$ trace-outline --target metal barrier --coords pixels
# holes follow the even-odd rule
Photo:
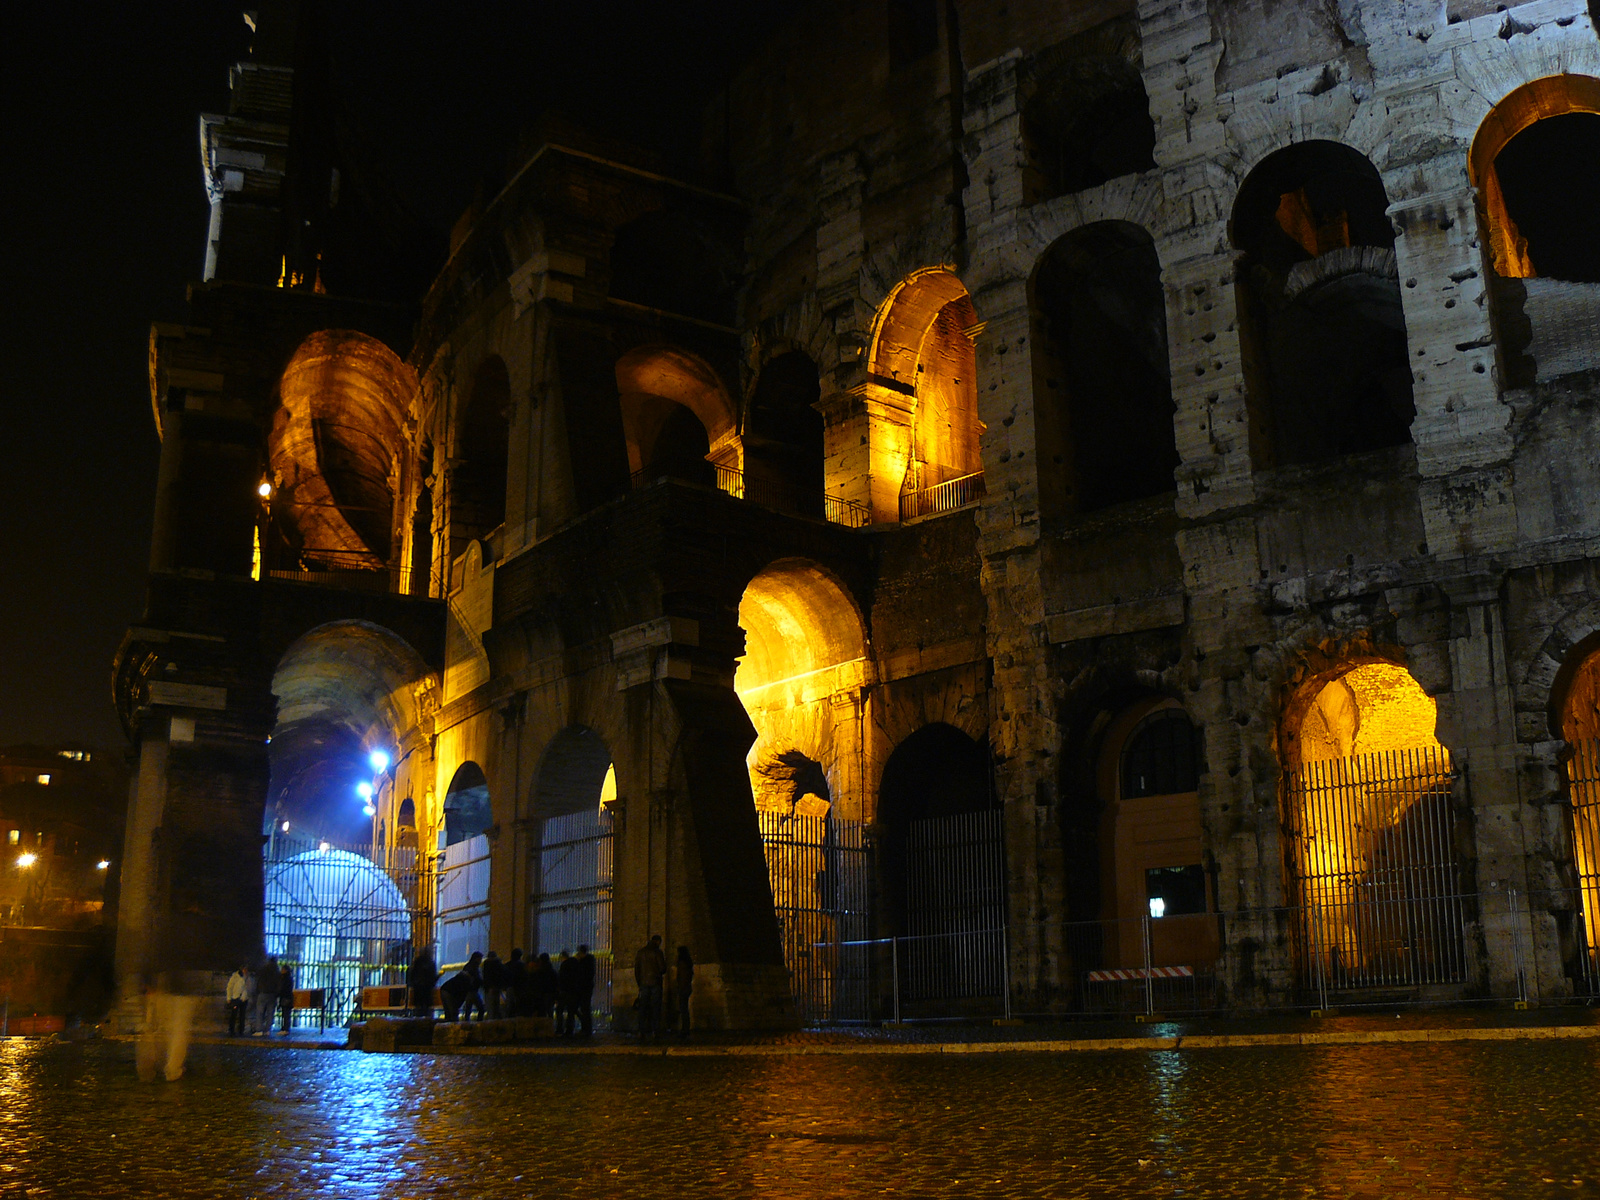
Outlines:
[[[266,953],[290,969],[297,992],[322,992],[323,1002],[314,1009],[298,1007],[291,1010],[295,1023],[307,1023],[315,1010],[319,1023],[343,1023],[356,1011],[363,987],[402,985],[412,956],[414,927],[426,865],[414,850],[375,852],[368,846],[338,846],[274,837],[265,855],[264,928]]]
[[[572,951],[580,944],[588,945],[596,963],[594,1010],[598,1017],[611,1014],[614,961],[612,939],[613,836],[612,817],[608,812],[583,812],[545,819],[539,845],[532,851],[535,889],[531,904],[531,926],[535,933],[532,954]]]
[[[979,471],[922,489],[902,494],[900,498],[900,519],[904,521],[923,516],[949,512],[976,502],[987,494],[983,473]]]
[[[1296,931],[1296,955],[1302,985],[1321,991],[1463,983],[1470,971],[1463,936],[1464,919],[1455,849],[1452,776],[1447,752],[1440,746],[1422,746],[1309,763],[1291,778],[1285,816],[1286,854],[1301,905]]]

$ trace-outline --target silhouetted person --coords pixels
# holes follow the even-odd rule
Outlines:
[[[466,965],[438,988],[445,1013],[445,1020],[453,1022],[461,1019],[463,1006],[476,998],[479,985],[478,966],[481,955],[475,951]],[[470,1020],[470,1007],[466,1017]],[[481,1002],[478,1006],[481,1012]]]
[[[229,1036],[237,1036],[245,1033],[249,994],[249,974],[246,966],[241,965],[227,980],[226,994]]]
[[[678,1033],[681,1038],[687,1038],[691,1032],[690,999],[693,988],[694,965],[687,945],[680,945],[677,949],[676,960],[674,966],[674,979],[678,1016]]]
[[[528,1015],[530,1006],[528,969],[523,959],[523,950],[514,947],[505,965],[505,979],[506,1015],[519,1017]]]
[[[425,948],[417,954],[408,970],[406,982],[409,996],[410,1011],[417,1017],[429,1017],[434,1008],[434,990],[437,984],[439,973],[431,952]]]
[[[662,1020],[663,986],[668,964],[661,946],[662,938],[656,933],[635,955],[634,972],[638,989],[639,1029],[641,1038],[659,1038]]]
[[[483,954],[474,950],[462,971],[470,977],[471,985],[464,998],[462,1010],[462,1020],[470,1020],[475,1010],[480,1021],[486,1016],[486,1010],[482,995],[483,980],[482,973]]]
[[[534,1014],[541,1017],[551,1016],[557,990],[556,974],[548,953],[540,953],[530,972],[529,988]]]
[[[573,1014],[577,1017],[582,1036],[586,1038],[592,1035],[592,1000],[595,983],[596,961],[590,954],[587,945],[579,944],[575,956],[567,963],[567,969],[571,974],[569,993],[568,1030],[570,1034]]]
[[[557,1035],[569,1036],[571,1027],[571,1009],[567,988],[571,978],[568,968],[570,957],[566,949],[561,949],[554,967],[555,985],[554,1017]]]
[[[254,1023],[256,1033],[266,1035],[271,1033],[278,1001],[279,971],[276,959],[269,956],[256,975],[256,986]]]
[[[283,1032],[288,1035],[294,1003],[294,986],[293,975],[288,965],[280,966],[277,993]]]
[[[482,997],[486,1003],[486,1015],[488,1019],[500,1019],[503,1014],[503,993],[505,985],[504,965],[495,951],[491,950],[482,961],[481,968]]]

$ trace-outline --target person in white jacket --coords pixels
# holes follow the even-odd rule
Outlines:
[[[228,1032],[230,1036],[243,1035],[246,1031],[246,1018],[249,996],[249,979],[247,967],[242,966],[227,979],[226,994],[228,1014]]]

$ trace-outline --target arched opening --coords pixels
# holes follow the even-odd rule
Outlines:
[[[491,355],[478,366],[466,405],[462,411],[457,436],[457,460],[451,482],[451,559],[463,552],[467,541],[486,537],[505,522],[511,397],[507,369],[500,357]]]
[[[555,735],[541,760],[531,795],[531,815],[537,834],[530,861],[531,902],[529,924],[532,955],[555,955],[585,945],[596,960],[595,1008],[603,1017],[610,1015],[613,972],[612,907],[613,865],[613,805],[617,796],[616,774],[609,748],[598,732],[583,726],[569,726]]]
[[[1219,949],[1210,882],[1207,874],[1198,793],[1203,754],[1199,732],[1177,700],[1151,698],[1124,711],[1109,727],[1099,768],[1099,784],[1104,800],[1100,829],[1101,910],[1106,967],[1141,969],[1146,963],[1146,929],[1151,967],[1188,967],[1197,978],[1211,973]]]
[[[1038,454],[1049,455],[1040,475],[1056,477],[1059,503],[1066,511],[1091,511],[1118,503],[1172,492],[1178,463],[1161,270],[1153,239],[1140,227],[1124,222],[1100,222],[1073,231],[1055,242],[1040,260],[1031,286],[1039,325],[1034,341],[1036,417],[1039,423]]]
[[[1022,129],[1027,158],[1024,186],[1025,202],[1036,203],[1098,186],[1113,178],[1154,169],[1155,129],[1142,74],[1137,21],[1113,21],[1091,33],[1091,43],[1080,45],[1077,39],[1041,56],[1034,70],[1033,91],[1022,110]]]
[[[1592,992],[1600,988],[1600,638],[1592,636],[1575,646],[1552,694],[1558,698],[1559,734],[1566,743],[1564,767],[1571,813],[1571,868],[1577,882],[1577,903],[1553,906],[1563,941],[1564,959],[1572,976]]]
[[[669,477],[735,491],[740,453],[733,406],[718,374],[700,358],[673,347],[639,347],[617,360],[616,373],[630,468],[638,485]],[[729,469],[729,479],[719,479],[718,465]]]
[[[960,1006],[989,1007],[1004,994],[1007,911],[1006,866],[1001,808],[994,792],[990,749],[949,724],[931,723],[900,742],[886,762],[881,779],[878,811],[881,932],[905,940],[899,961],[901,1004],[947,1009]]]
[[[743,438],[747,497],[790,511],[815,516],[824,516],[824,421],[815,405],[821,395],[817,367],[804,352],[794,351],[773,358],[762,367],[749,403]]]
[[[797,1008],[804,1022],[870,1019],[867,947],[873,886],[859,778],[861,693],[870,671],[862,618],[847,590],[820,566],[800,559],[770,565],[747,586],[738,611],[746,648],[735,673],[735,688],[758,734],[747,758],[774,905]]]
[[[1589,339],[1573,338],[1567,330],[1600,321],[1600,228],[1588,199],[1600,185],[1600,78],[1559,74],[1536,80],[1513,91],[1490,111],[1476,133],[1469,156],[1469,176],[1478,189],[1479,220],[1495,278],[1492,291],[1497,327],[1508,380],[1516,385],[1530,382],[1525,350],[1537,379],[1549,379],[1600,366],[1600,356]]]
[[[395,466],[404,450],[404,413],[417,385],[414,372],[381,342],[351,330],[329,330],[310,335],[293,354],[279,381],[279,403],[268,438],[269,461],[278,485],[269,502],[270,518],[262,546],[263,568],[268,571],[374,571],[389,568],[393,554]]]
[[[1247,383],[1258,422],[1270,431],[1271,458],[1279,464],[1308,463],[1408,442],[1415,413],[1405,327],[1386,192],[1375,168],[1361,153],[1338,143],[1311,140],[1279,150],[1254,167],[1241,188],[1232,215],[1232,240],[1244,254],[1238,266],[1237,284]]]
[[[490,789],[483,769],[475,762],[467,761],[458,766],[446,791],[443,808],[443,827],[437,832],[441,851],[437,865],[437,942],[440,968],[464,963],[474,950],[489,949],[489,895],[491,878],[490,833],[493,823]]]
[[[415,465],[416,496],[411,525],[411,573],[409,594],[423,596],[433,595],[434,555],[433,498],[434,473],[432,441],[424,441]]]
[[[730,327],[735,321],[735,296],[741,272],[740,238],[727,224],[704,212],[693,212],[683,206],[672,205],[644,214],[616,230],[610,256],[610,296],[619,300]]]
[[[1310,680],[1295,696],[1284,722],[1284,855],[1292,902],[1296,907],[1302,985],[1310,989],[1351,990],[1459,983],[1466,981],[1462,900],[1467,891],[1457,855],[1450,755],[1435,737],[1436,705],[1405,668],[1391,662],[1366,662]]]
[[[983,426],[978,417],[974,339],[978,331],[976,314],[965,288],[951,270],[932,268],[913,273],[895,287],[878,312],[868,367],[875,385],[901,397],[905,406],[906,434],[898,444],[887,442],[873,450],[872,471],[901,476],[901,519],[951,510],[977,500],[984,494],[980,442]]]
[[[295,641],[280,659],[272,683],[278,711],[269,747],[269,802],[264,813],[265,939],[267,953],[293,971],[298,988],[328,988],[329,1019],[343,1020],[358,1002],[361,987],[400,984],[414,947],[429,942],[433,933],[419,917],[428,905],[421,883],[427,864],[417,850],[414,810],[409,798],[397,804],[395,790],[406,779],[397,760],[401,734],[416,724],[414,685],[427,677],[427,668],[408,644],[382,627],[349,620],[318,627]],[[377,832],[397,811],[410,821],[410,830],[382,845]]]

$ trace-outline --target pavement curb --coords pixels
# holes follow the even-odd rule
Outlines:
[[[531,1043],[478,1046],[405,1046],[392,1052],[401,1054],[471,1056],[634,1056],[686,1058],[719,1057],[786,1057],[832,1055],[962,1055],[1202,1050],[1267,1047],[1300,1047],[1496,1041],[1600,1040],[1600,1025],[1559,1025],[1555,1026],[1438,1028],[1378,1030],[1334,1030],[1241,1034],[1207,1034],[1105,1038],[961,1042],[863,1042],[859,1043],[682,1045],[590,1044],[583,1045]],[[208,1036],[193,1037],[191,1045],[228,1046],[263,1050],[346,1050],[344,1043],[327,1041],[266,1041]],[[107,1034],[106,1040],[129,1042],[138,1040],[135,1034]]]

